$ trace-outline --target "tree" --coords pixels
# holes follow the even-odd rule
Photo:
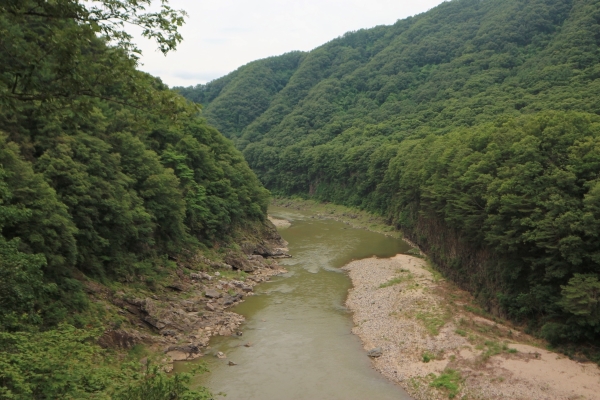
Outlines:
[[[0,64],[0,107],[15,107],[19,101],[59,101],[63,106],[82,96],[110,99],[119,102],[124,100],[105,89],[118,83],[138,95],[143,95],[143,88],[136,84],[134,71],[139,51],[124,28],[127,23],[141,27],[143,36],[154,39],[163,53],[173,50],[182,39],[177,29],[183,24],[185,13],[171,9],[166,1],[161,2],[159,11],[146,11],[152,4],[152,0],[95,0],[88,2],[69,0],[46,1],[42,0],[6,0],[0,6]],[[102,51],[106,43],[112,46],[109,51]]]

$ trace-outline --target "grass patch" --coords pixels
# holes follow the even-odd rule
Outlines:
[[[220,270],[219,273],[220,273],[220,277],[215,277],[218,279],[225,279],[230,280],[232,279],[241,281],[245,281],[248,275],[247,273],[239,270]]]
[[[416,318],[422,322],[427,330],[432,336],[436,336],[439,334],[440,330],[448,321],[451,317],[451,313],[446,310],[446,311],[442,313],[438,312],[420,312],[416,314]]]
[[[415,277],[411,274],[409,274],[405,276],[401,276],[394,278],[387,282],[383,283],[379,285],[379,288],[384,288],[398,284],[412,280]]]
[[[455,398],[458,393],[459,393],[460,387],[462,381],[462,377],[458,371],[451,369],[446,369],[441,375],[434,378],[430,385],[432,387],[446,391],[449,399]]]
[[[443,276],[431,261],[427,261],[427,262],[424,268],[432,274],[433,281],[437,283],[439,281],[444,279]]]
[[[422,361],[425,363],[427,363],[431,361],[432,360],[436,359],[436,356],[433,354],[427,351],[425,351],[422,355]]]
[[[515,348],[509,348],[507,342],[501,343],[496,341],[486,340],[476,345],[476,350],[483,350],[480,360],[481,362],[485,362],[491,357],[499,354],[504,353],[514,354],[518,352]],[[477,340],[482,338],[476,338]]]
[[[465,337],[467,336],[467,332],[465,330],[461,329],[457,329],[456,328],[455,333],[461,336]]]
[[[425,258],[421,253],[421,252],[419,249],[415,248],[411,248],[410,250],[405,253],[414,257],[421,258]]]
[[[487,348],[482,355],[482,359],[485,360],[489,359],[490,357],[501,353],[504,351],[508,350],[508,346],[504,343],[503,344],[493,341],[485,341],[484,344]]]
[[[469,312],[474,313],[472,314],[478,315],[491,320],[497,323],[499,322],[498,318],[494,316],[488,312],[478,307],[476,307],[468,305],[464,305],[464,309]]]
[[[127,361],[138,361],[144,357],[149,355],[150,353],[144,344],[136,344],[127,352],[127,356],[126,357]]]

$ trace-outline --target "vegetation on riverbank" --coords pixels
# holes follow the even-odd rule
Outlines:
[[[598,140],[600,136],[599,76],[600,52],[596,38],[600,19],[600,4],[591,0],[457,0],[446,2],[424,14],[402,20],[393,25],[350,32],[308,53],[290,53],[274,59],[260,60],[214,82],[182,90],[185,95],[204,102],[206,117],[233,139],[263,183],[275,193],[305,197],[357,207],[384,216],[427,253],[445,275],[474,293],[488,311],[530,324],[528,328],[555,343],[593,344],[600,339],[597,293],[600,287],[598,179],[600,172]],[[252,99],[237,95],[241,89],[255,84]]]

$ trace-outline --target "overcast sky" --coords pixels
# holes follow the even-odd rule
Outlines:
[[[184,9],[188,14],[187,22],[181,30],[184,40],[179,46],[177,51],[164,56],[157,51],[154,43],[144,39],[136,40],[143,52],[141,69],[159,77],[170,86],[188,86],[207,82],[222,76],[251,61],[296,50],[308,51],[350,31],[384,24],[389,25],[400,19],[426,11],[440,4],[441,0],[254,0],[169,0],[174,9]]]

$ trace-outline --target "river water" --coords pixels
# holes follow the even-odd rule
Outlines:
[[[243,337],[215,337],[211,341],[212,352],[222,351],[228,356],[223,361],[209,354],[202,358],[211,371],[199,377],[195,383],[206,386],[214,393],[224,393],[227,400],[326,400],[411,399],[402,389],[386,380],[370,366],[370,361],[358,338],[351,334],[352,318],[344,304],[348,290],[351,286],[350,278],[338,269],[353,260],[372,256],[387,257],[410,250],[409,246],[401,240],[365,230],[352,228],[341,222],[312,218],[309,213],[281,208],[270,208],[271,216],[289,220],[292,226],[280,229],[281,235],[288,241],[291,259],[280,260],[289,273],[255,287],[256,295],[251,296],[232,310],[245,316],[247,321],[241,326]],[[178,364],[176,370],[188,369],[190,365]],[[236,362],[236,366],[228,366],[229,361]]]

